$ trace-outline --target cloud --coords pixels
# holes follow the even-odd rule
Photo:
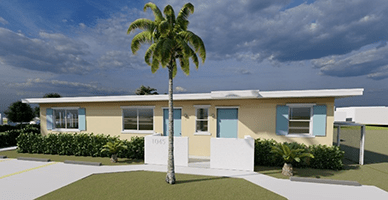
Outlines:
[[[25,82],[19,83],[12,83],[8,85],[9,87],[20,88],[39,88],[43,87],[47,90],[54,91],[58,91],[59,93],[72,94],[84,94],[101,95],[126,94],[129,92],[124,90],[120,89],[105,88],[100,86],[96,83],[88,83],[74,82],[59,80],[49,80],[38,78],[34,79],[29,79]]]
[[[80,28],[82,28],[82,29],[86,27],[87,26],[83,23],[79,23]]]
[[[188,90],[182,87],[178,86],[174,88],[176,89],[173,91],[180,92],[185,92]]]
[[[83,74],[90,71],[91,63],[84,59],[83,56],[89,53],[86,49],[86,45],[82,43],[73,40],[61,34],[52,34],[41,32],[39,34],[42,38],[30,38],[21,33],[16,33],[4,28],[0,28],[0,53],[0,59],[3,63],[14,67],[40,71],[58,73],[66,73]]]
[[[249,70],[245,69],[241,69],[237,70],[237,72],[244,75],[248,75],[252,74]]]
[[[258,55],[252,58],[258,61],[270,58],[277,61],[284,62],[317,59],[328,56],[345,54],[377,41],[386,36],[388,28],[385,24],[385,20],[388,16],[388,5],[385,0],[367,1],[316,1],[310,4],[304,3],[291,8],[287,7],[291,1],[256,1],[252,0],[238,1],[232,0],[226,1],[202,1],[194,0],[195,11],[193,15],[189,17],[190,23],[189,28],[199,35],[205,42],[209,59],[223,59],[233,57],[237,57],[242,54]],[[178,1],[170,1],[177,10],[183,5]]]
[[[334,76],[339,77],[344,77],[361,76],[365,75],[369,78],[377,80],[388,78],[388,45],[382,45],[386,43],[382,41],[382,43],[374,45],[374,48],[370,47],[361,50],[355,51],[345,55],[333,56],[326,57],[320,59],[312,60],[312,64],[316,67],[320,69],[320,72],[324,75]]]
[[[4,25],[8,24],[8,20],[7,22],[4,18],[0,17],[0,23]]]
[[[102,69],[126,68],[139,69],[145,69],[144,65],[145,66],[148,66],[144,63],[144,59],[141,56],[137,55],[133,55],[131,52],[127,51],[108,51],[98,59],[98,66]]]

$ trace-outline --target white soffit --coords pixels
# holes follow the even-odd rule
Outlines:
[[[174,94],[174,100],[200,100],[223,99],[251,99],[274,98],[295,98],[318,97],[331,97],[338,98],[354,96],[359,96],[363,95],[364,88],[359,88],[357,89],[334,89],[312,90],[301,90],[279,91],[270,91],[248,90],[220,91],[213,91],[210,93],[177,94]],[[125,96],[105,96],[83,97],[72,97],[50,98],[40,98],[22,99],[22,103],[66,103],[89,102],[117,102],[140,101],[168,101],[168,95],[127,95]]]

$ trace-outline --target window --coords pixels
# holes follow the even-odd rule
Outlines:
[[[311,132],[311,128],[310,128],[312,124],[311,120],[312,118],[312,106],[307,106],[309,105],[304,106],[296,105],[290,105],[289,110],[289,129],[288,134],[310,134]]]
[[[69,109],[63,108],[61,109],[53,109],[54,125],[54,129],[78,129],[79,125],[78,124],[78,109]]]
[[[197,105],[193,106],[196,107],[196,133],[203,133],[208,134],[209,128],[208,126],[209,122],[209,118],[208,120],[209,114],[209,105]]]
[[[134,131],[145,131],[145,132],[149,131],[153,131],[153,118],[154,112],[153,108],[147,107],[127,107],[123,108],[123,130],[125,131],[129,130]]]

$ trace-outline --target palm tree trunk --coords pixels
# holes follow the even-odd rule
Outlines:
[[[169,134],[168,141],[169,139],[168,159],[168,165],[167,169],[166,182],[170,184],[174,184],[176,180],[175,178],[174,159],[174,150],[173,139],[174,134],[173,127],[173,71],[173,67],[171,63],[168,67],[169,79],[169,127],[169,131],[168,129]]]

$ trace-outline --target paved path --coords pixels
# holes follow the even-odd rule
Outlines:
[[[48,193],[93,174],[130,171],[140,171],[138,170],[166,172],[166,166],[160,165],[133,165],[111,166],[91,166],[70,164],[66,164],[59,162],[48,162],[24,161],[13,159],[0,159],[0,199],[33,199]],[[222,176],[238,178],[242,178],[287,198],[300,200],[307,199],[328,199],[332,200],[337,199],[388,199],[388,192],[373,186],[348,186],[312,183],[296,182],[285,179],[278,179],[258,173],[252,172],[189,167],[176,167],[176,173],[215,176]]]

